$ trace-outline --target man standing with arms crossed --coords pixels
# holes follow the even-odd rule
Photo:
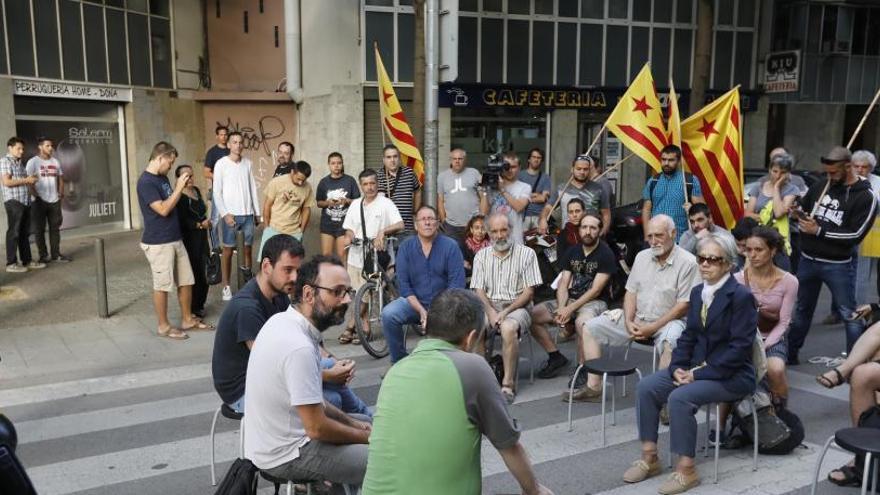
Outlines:
[[[252,172],[252,162],[242,155],[243,148],[242,135],[237,132],[231,132],[228,137],[229,155],[218,160],[214,169],[213,189],[214,205],[221,220],[221,240],[223,248],[221,261],[223,293],[222,297],[225,302],[233,298],[229,282],[231,273],[232,251],[236,244],[236,231],[242,230],[244,237],[244,258],[247,265],[240,268],[250,271],[254,230],[259,223],[258,214],[260,210],[256,185]]]
[[[33,230],[39,254],[39,261],[46,264],[50,261],[61,262],[70,262],[69,258],[60,254],[60,229],[63,220],[61,206],[64,182],[62,177],[63,173],[58,160],[53,157],[54,145],[53,141],[46,137],[40,137],[37,144],[38,153],[28,161],[26,168],[27,175],[38,177],[38,182],[34,185],[35,193],[32,209]],[[47,220],[49,232],[49,250],[47,250],[45,235]]]
[[[466,167],[466,153],[461,147],[454,147],[450,154],[450,168],[441,172],[438,177],[438,187],[437,208],[442,230],[448,235],[458,242],[462,242],[466,234],[466,227],[469,220],[480,213],[479,197],[477,189],[481,180],[480,173],[475,169]]]
[[[544,162],[544,151],[536,147],[529,152],[527,163],[527,167],[519,172],[518,179],[531,187],[531,194],[529,199],[529,203],[525,211],[524,223],[523,224],[524,231],[528,231],[538,227],[540,218],[543,208],[549,197],[552,186],[550,176],[543,172]]]
[[[392,144],[388,144],[383,149],[383,167],[377,171],[378,191],[394,202],[404,222],[404,231],[397,236],[402,240],[414,232],[413,214],[421,205],[421,185],[418,179],[410,168],[406,166],[401,166],[399,150]]]
[[[6,271],[10,273],[21,273],[26,272],[30,269],[39,269],[44,268],[45,264],[32,260],[28,236],[30,221],[31,190],[38,179],[34,176],[28,176],[24,167],[21,162],[24,151],[24,141],[17,137],[11,137],[7,143],[7,155],[0,160],[0,174],[4,204],[7,215],[6,252],[7,258]],[[20,264],[16,257],[16,248],[20,259]]]

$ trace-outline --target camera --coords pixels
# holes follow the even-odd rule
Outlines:
[[[510,170],[511,164],[503,157],[502,153],[497,153],[489,156],[486,168],[482,175],[482,180],[480,185],[485,188],[498,189],[500,175],[504,172]]]

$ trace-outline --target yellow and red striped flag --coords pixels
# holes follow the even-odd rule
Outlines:
[[[744,214],[743,195],[743,180],[742,137],[739,86],[724,94],[681,123],[681,137],[683,158],[693,175],[699,179],[703,195],[710,209],[715,223],[730,230]]]
[[[424,183],[424,163],[413,134],[411,130],[384,66],[377,46],[374,46],[377,71],[379,99],[383,130],[400,152],[402,163],[412,169],[420,183]]]
[[[660,150],[669,143],[668,137],[663,119],[662,109],[650,70],[649,63],[645,65],[621,98],[606,122],[606,128],[610,131],[631,151],[642,159],[656,171],[660,172],[661,168],[660,159]]]

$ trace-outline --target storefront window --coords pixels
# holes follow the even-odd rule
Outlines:
[[[469,109],[467,110],[454,110],[451,122],[451,145],[463,147],[467,153],[468,165],[481,171],[485,169],[489,156],[500,151],[515,151],[520,158],[521,167],[525,165],[528,151],[535,147],[546,148],[547,141],[545,112],[526,109]]]

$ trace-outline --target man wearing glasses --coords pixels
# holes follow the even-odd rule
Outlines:
[[[589,360],[601,357],[601,345],[624,347],[632,340],[641,341],[652,339],[656,350],[661,354],[658,369],[666,368],[671,360],[672,351],[685,326],[684,318],[688,311],[691,289],[701,282],[695,256],[675,244],[676,228],[674,220],[665,214],[659,214],[652,218],[646,228],[646,237],[650,247],[637,254],[627,283],[622,315],[619,310],[607,311],[601,315],[588,321],[581,335],[584,358]],[[590,374],[586,384],[575,392],[574,401],[599,402],[602,392],[601,376]]]
[[[438,212],[431,206],[423,205],[416,211],[415,226],[417,235],[406,239],[401,245],[396,258],[397,275],[400,297],[383,308],[382,313],[383,330],[387,340],[392,364],[407,356],[404,339],[403,326],[409,324],[418,324],[424,327],[427,316],[427,310],[436,295],[447,288],[465,288],[464,261],[457,242],[446,236],[438,234]]]
[[[346,269],[338,258],[319,255],[311,259],[300,268],[293,290],[291,307],[268,320],[258,335],[248,364],[246,385],[247,399],[244,417],[245,441],[245,456],[259,468],[274,477],[287,480],[320,479],[347,485],[360,485],[364,477],[367,461],[367,445],[371,430],[368,418],[347,415],[326,401],[323,396],[319,345],[321,333],[331,327],[342,323],[353,292]]]

